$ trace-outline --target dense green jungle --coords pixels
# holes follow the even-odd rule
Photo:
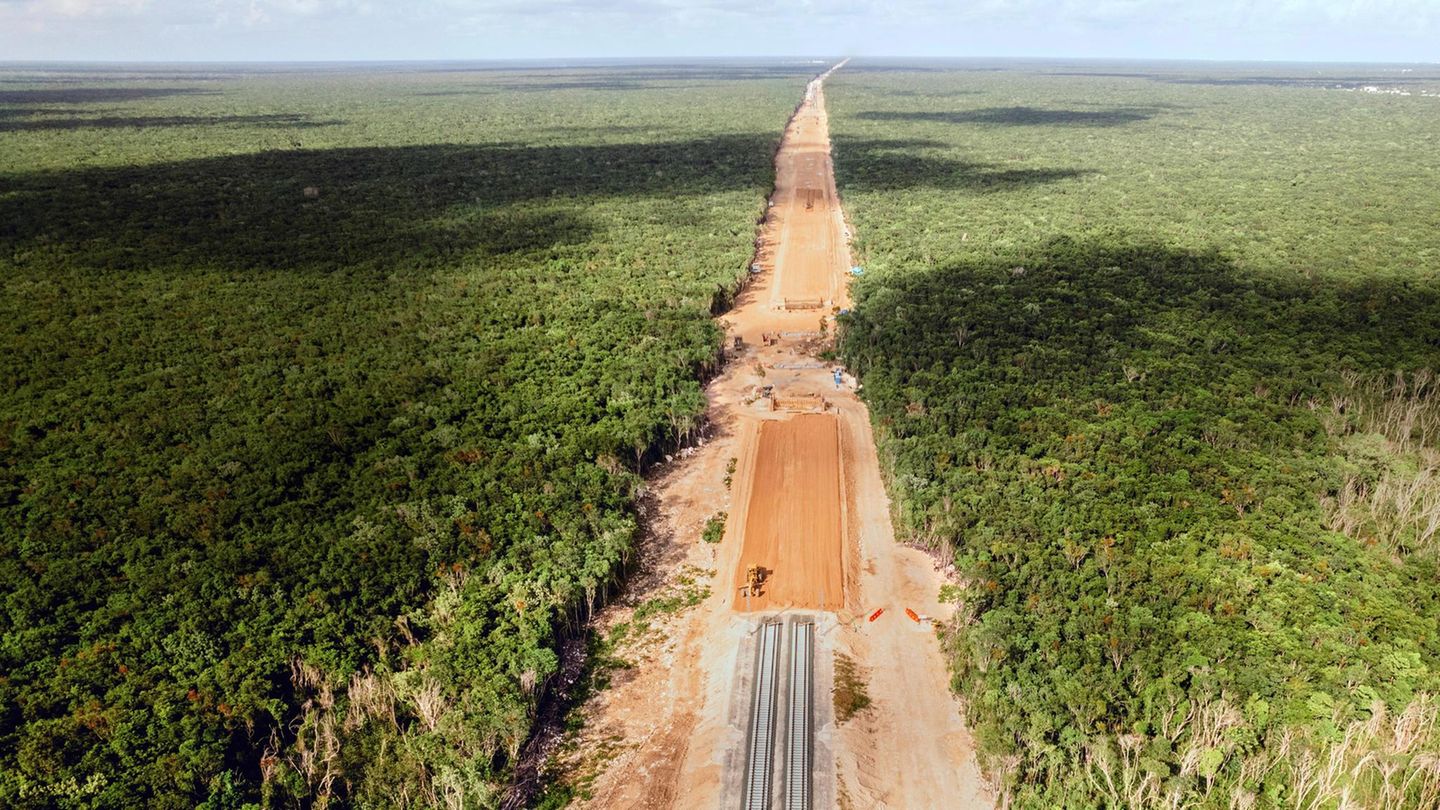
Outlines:
[[[1143,64],[893,64],[858,61],[832,78],[827,91],[839,185],[856,232],[856,309],[843,319],[842,355],[864,382],[900,533],[955,565],[959,617],[942,635],[985,768],[1009,806],[1031,808],[1440,807],[1440,379],[1440,72],[1416,68]]]
[[[471,67],[11,69],[0,76],[0,380],[0,593],[0,804],[8,807],[493,806],[557,663],[556,640],[583,620],[623,571],[637,528],[632,502],[645,465],[694,430],[704,402],[699,383],[719,359],[719,332],[710,319],[745,274],[780,132],[813,68],[772,63],[504,71]]]
[[[704,382],[722,360],[715,323],[745,276],[781,130],[814,65],[717,62],[520,69],[476,65],[0,67],[0,805],[19,808],[496,807],[560,664],[560,648],[623,581],[640,527],[636,501],[650,465],[701,428]],[[900,535],[952,565],[958,617],[940,632],[984,768],[1006,806],[1029,808],[1440,807],[1440,210],[1440,71],[1383,66],[860,61],[826,83],[838,182],[855,234],[855,308],[841,317],[838,352],[864,383]]]

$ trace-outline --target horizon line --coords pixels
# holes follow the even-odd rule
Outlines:
[[[578,56],[473,57],[308,59],[272,58],[226,60],[72,58],[0,60],[0,67],[40,65],[52,66],[67,65],[225,65],[382,65],[472,63],[569,62],[634,62],[777,61],[839,62],[844,59],[910,62],[933,61],[1014,61],[1029,62],[1062,61],[1196,64],[1351,65],[1387,66],[1391,65],[1440,67],[1440,61],[1391,61],[1360,59],[1305,59],[1250,57],[1226,58],[1189,57],[981,55],[967,56],[876,55],[827,57],[811,55],[738,55]]]

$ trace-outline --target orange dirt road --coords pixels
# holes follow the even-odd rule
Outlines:
[[[815,807],[992,810],[996,804],[976,764],[973,742],[949,687],[950,675],[932,625],[913,622],[902,612],[908,607],[943,625],[955,608],[937,600],[944,575],[927,555],[896,543],[867,410],[850,379],[836,387],[830,364],[819,359],[834,333],[834,309],[848,307],[849,235],[834,184],[823,83],[843,62],[810,83],[776,155],[776,189],[763,222],[755,273],[721,321],[729,341],[738,336],[743,344],[708,387],[712,436],[654,480],[656,504],[640,559],[653,575],[632,585],[631,605],[672,593],[673,582],[704,581],[710,596],[673,618],[653,617],[654,647],[624,650],[625,657],[641,662],[591,699],[572,757],[592,773],[583,810],[661,810],[736,806],[742,768],[751,666],[738,652],[760,615],[790,608],[823,609],[818,623],[832,628],[817,639]],[[838,654],[851,659],[873,702],[868,709],[840,724],[830,710],[830,664]],[[739,588],[751,563],[769,568],[769,580],[747,614]],[[705,524],[718,511],[728,511],[725,536],[718,545],[700,541]],[[823,413],[788,413],[817,394],[826,401]],[[631,607],[607,608],[607,628],[629,620]],[[865,618],[880,606],[887,610],[873,623]]]
[[[761,422],[754,458],[748,477],[750,489],[744,517],[743,543],[738,566],[740,583],[750,565],[759,565],[766,575],[759,592],[747,597],[736,591],[735,609],[769,610],[787,607],[834,609],[843,605],[845,532],[841,490],[839,433],[836,417],[830,414],[805,414],[783,421]]]
[[[771,215],[777,219],[778,244],[774,260],[775,276],[770,304],[775,309],[813,309],[818,314],[829,314],[832,306],[843,306],[844,284],[836,269],[846,267],[848,254],[830,155],[828,124],[824,112],[821,85],[817,82],[807,89],[806,103],[786,130],[784,151],[777,164],[777,179]]]

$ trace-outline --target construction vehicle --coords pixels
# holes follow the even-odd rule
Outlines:
[[[765,569],[757,565],[752,565],[747,567],[746,576],[746,587],[751,595],[759,595],[761,587],[764,583]]]

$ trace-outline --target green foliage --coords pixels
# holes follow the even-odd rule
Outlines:
[[[645,600],[635,607],[629,622],[619,624],[612,628],[610,641],[614,644],[645,638],[650,631],[652,620],[673,616],[698,605],[712,593],[708,583],[714,575],[714,571],[687,565],[678,577],[659,594]]]
[[[609,686],[612,673],[632,667],[629,658],[650,655],[647,649],[667,637],[663,624],[701,603],[712,594],[709,584],[716,572],[687,565],[673,581],[664,583],[656,594],[640,602],[626,621],[615,624],[606,633],[593,635],[585,667],[564,722],[564,732],[545,764],[545,778],[540,795],[529,805],[538,808],[558,808],[567,806],[578,798],[588,800],[593,798],[591,788],[608,761],[625,748],[633,747],[636,743],[618,734],[597,734],[586,728],[589,697]],[[657,621],[663,623],[658,629],[650,625]]]
[[[698,380],[720,356],[711,310],[737,286],[752,250],[754,218],[773,179],[769,155],[804,78],[797,70],[716,66],[720,81],[672,70],[602,70],[590,74],[416,71],[12,75],[0,96],[0,324],[7,350],[0,358],[0,589],[5,604],[0,674],[0,804],[12,807],[176,807],[347,802],[361,807],[434,806],[442,795],[490,806],[556,664],[555,639],[604,596],[632,548],[636,474],[656,452],[685,438],[705,404]]]
[[[834,661],[835,672],[832,693],[832,699],[837,723],[845,723],[871,706],[872,702],[868,693],[866,681],[854,660],[842,654],[836,653]]]
[[[1400,556],[1329,530],[1320,496],[1334,496],[1358,461],[1323,416],[1346,390],[1342,372],[1370,376],[1435,365],[1440,341],[1440,236],[1424,219],[1433,190],[1412,168],[1431,160],[1440,107],[1430,99],[1364,96],[1275,81],[1242,83],[1156,72],[1124,78],[1029,72],[868,72],[859,64],[839,74],[830,89],[839,183],[860,239],[855,311],[841,318],[841,353],[863,380],[901,532],[913,541],[952,549],[965,586],[946,643],[986,767],[1019,807],[1169,806],[1224,807],[1253,800],[1277,807],[1298,790],[1325,807],[1343,786],[1352,800],[1420,808],[1433,785],[1414,749],[1392,752],[1378,730],[1387,710],[1430,717],[1418,751],[1435,742],[1432,693],[1440,688],[1440,576],[1433,555]],[[1334,783],[1306,782],[1307,766],[1345,762]],[[966,168],[933,178],[915,168],[940,159]],[[1366,760],[1418,778],[1383,783]]]
[[[723,539],[727,517],[727,513],[722,511],[708,519],[702,533],[702,539],[707,543],[719,543]]]

